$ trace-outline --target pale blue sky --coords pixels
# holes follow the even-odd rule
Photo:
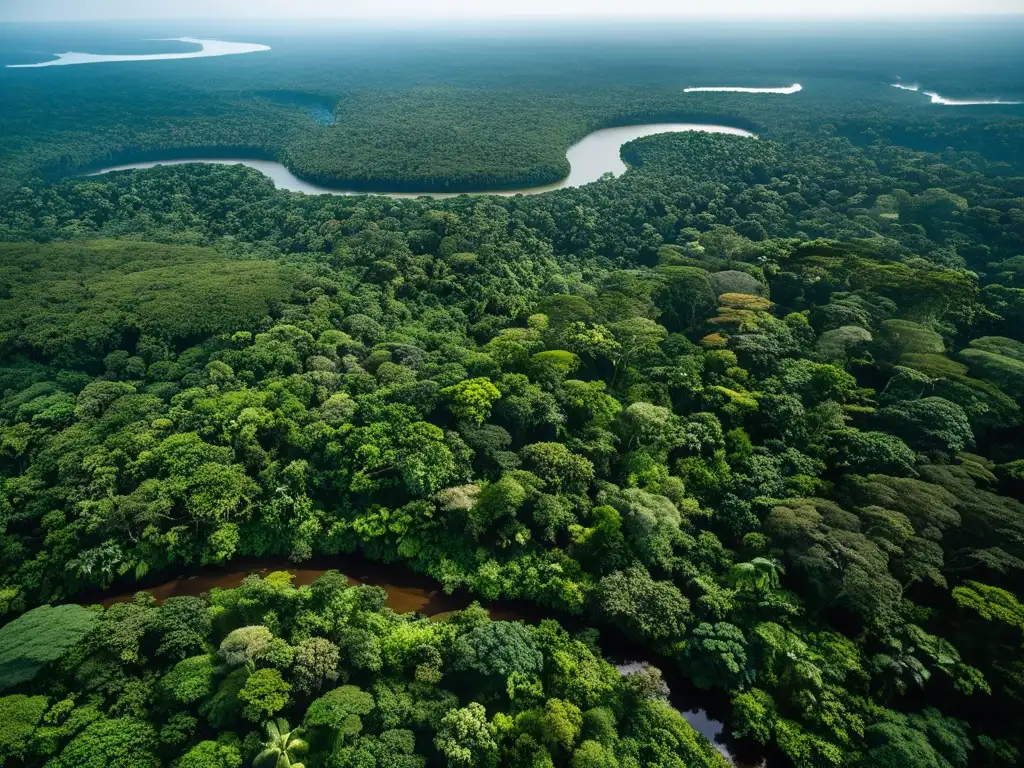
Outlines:
[[[957,14],[996,14],[1024,13],[1024,0],[517,0],[497,2],[486,0],[0,0],[0,20],[45,21],[176,18],[352,18],[375,19],[455,18],[466,19],[510,17],[514,18],[570,16],[580,18],[620,17],[640,18],[665,17],[747,17],[926,16]]]

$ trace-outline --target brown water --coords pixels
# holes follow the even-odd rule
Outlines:
[[[204,595],[214,588],[228,589],[238,587],[246,577],[253,574],[265,576],[277,571],[286,571],[293,575],[292,583],[297,586],[309,585],[331,569],[345,573],[350,584],[376,586],[385,590],[387,606],[399,613],[415,612],[435,619],[468,607],[476,598],[467,592],[445,593],[432,578],[412,572],[402,565],[377,563],[352,555],[341,558],[315,558],[300,567],[285,558],[240,559],[224,567],[207,568],[163,582],[144,583],[130,587],[115,587],[103,594],[97,602],[105,606],[128,601],[139,591],[150,592],[159,604],[171,597]],[[762,768],[767,764],[762,756],[717,740],[724,735],[724,722],[709,716],[705,705],[695,707],[696,699],[708,697],[700,692],[683,691],[686,682],[672,677],[670,665],[663,662],[661,666],[674,693],[670,698],[672,704],[695,730],[702,734],[737,768]],[[605,653],[618,660],[617,667],[624,675],[637,670],[646,662],[635,660],[644,650],[603,628],[601,645]],[[494,620],[521,621],[534,624],[551,615],[530,604],[517,601],[482,601]],[[570,629],[580,629],[583,625],[578,617],[553,616]]]
[[[276,571],[286,571],[293,575],[292,583],[296,586],[309,585],[331,569],[343,571],[351,584],[378,586],[387,592],[387,606],[399,613],[416,612],[432,617],[464,608],[472,601],[467,595],[446,595],[432,579],[414,573],[400,566],[375,563],[352,557],[340,565],[337,560],[315,559],[300,567],[285,558],[241,559],[221,568],[206,568],[189,575],[181,575],[167,582],[124,589],[115,589],[113,594],[108,594],[99,601],[104,606],[127,601],[140,589],[150,593],[161,603],[170,597],[185,596],[201,596],[214,588],[227,589],[238,587],[247,576],[255,574],[264,577]]]

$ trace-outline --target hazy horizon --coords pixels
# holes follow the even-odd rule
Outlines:
[[[713,20],[748,19],[876,19],[1011,15],[1024,15],[1019,0],[851,0],[824,6],[816,0],[779,0],[766,9],[761,0],[717,0],[714,13],[708,13],[706,3],[683,0],[523,0],[513,4],[482,7],[480,3],[463,0],[437,0],[428,6],[417,0],[349,0],[342,5],[332,0],[159,0],[141,5],[136,0],[6,0],[0,10],[0,21],[56,22],[63,21],[112,21],[201,19],[206,20],[238,19],[411,21],[418,20],[542,20],[571,18],[575,20],[652,19],[690,19]]]

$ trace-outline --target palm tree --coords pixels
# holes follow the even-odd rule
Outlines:
[[[267,722],[265,727],[268,736],[268,740],[263,751],[256,757],[253,763],[253,768],[305,768],[302,763],[292,761],[309,750],[307,742],[298,737],[301,727],[291,730],[287,721],[281,718]]]
[[[782,565],[772,559],[757,556],[750,561],[734,565],[729,574],[730,580],[735,587],[741,590],[747,588],[762,593],[766,591],[778,589],[780,585],[780,575],[783,571]]]

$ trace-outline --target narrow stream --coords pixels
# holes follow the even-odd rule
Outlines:
[[[92,600],[105,606],[128,601],[138,591],[150,592],[160,603],[171,597],[204,595],[214,588],[228,589],[238,587],[247,576],[254,574],[265,576],[276,571],[287,571],[293,575],[292,583],[297,586],[309,585],[329,570],[338,570],[345,574],[351,584],[376,586],[385,590],[387,606],[399,613],[416,612],[432,618],[441,618],[450,612],[466,608],[477,598],[464,590],[448,595],[430,577],[414,573],[402,565],[375,563],[353,554],[339,558],[317,557],[299,567],[285,558],[239,559],[224,567],[209,567],[162,582],[114,587]],[[671,688],[670,701],[691,726],[705,737],[737,768],[763,768],[768,764],[763,756],[726,739],[724,722],[708,713],[708,708],[725,716],[723,702],[706,693],[688,690],[684,680],[673,672],[671,665],[661,661],[658,665]],[[579,617],[554,615],[528,603],[502,600],[489,602],[481,600],[494,620],[519,621],[535,624],[544,618],[555,618],[570,630],[581,630],[585,625]],[[643,651],[610,629],[601,628],[601,648],[623,674],[638,670],[645,662],[636,659]]]

